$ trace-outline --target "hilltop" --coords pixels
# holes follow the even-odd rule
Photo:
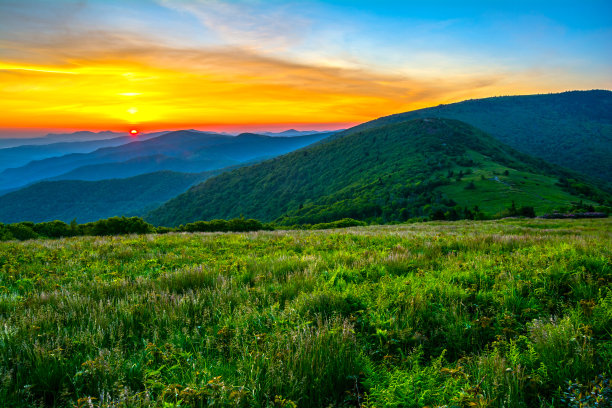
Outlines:
[[[553,94],[496,97],[471,100],[388,116],[357,126],[352,130],[362,130],[419,118],[427,118],[434,117],[460,120],[478,128],[519,151],[541,158],[549,162],[604,180],[608,183],[612,182],[612,92],[605,90],[594,90],[590,91],[575,91]]]

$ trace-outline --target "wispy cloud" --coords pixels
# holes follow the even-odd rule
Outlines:
[[[290,2],[247,0],[229,2],[218,0],[159,0],[159,4],[178,11],[192,14],[197,17],[208,30],[216,34],[221,41],[227,44],[245,47],[263,53],[267,53],[285,50],[298,44],[304,39],[304,33],[313,23],[303,16],[300,16]]]
[[[342,68],[295,62],[270,55],[247,45],[191,48],[176,48],[127,31],[111,31],[91,29],[55,33],[44,37],[36,36],[2,41],[2,47],[22,50],[19,54],[10,54],[0,67],[0,92],[4,109],[12,112],[10,126],[18,126],[20,121],[30,121],[35,110],[37,119],[58,124],[69,122],[87,123],[97,116],[98,121],[112,120],[127,123],[188,123],[192,124],[302,122],[359,122],[383,115],[429,104],[449,96],[492,86],[499,81],[498,77],[422,79],[355,68]],[[64,78],[66,74],[72,74],[68,81]]]

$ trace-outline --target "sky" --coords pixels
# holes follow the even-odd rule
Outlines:
[[[612,1],[558,1],[354,0],[312,0],[290,1],[266,0],[0,0],[0,137],[36,136],[51,132],[81,130],[149,131],[192,128],[219,131],[310,129],[318,130],[343,128],[391,114],[460,100],[493,96],[557,92],[579,89],[612,89]]]

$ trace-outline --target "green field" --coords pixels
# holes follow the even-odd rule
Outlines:
[[[218,406],[341,407],[606,407],[612,394],[612,220],[524,220],[474,221],[361,227],[327,231],[280,231],[245,233],[209,233],[77,238],[0,243],[0,406],[157,407]]]

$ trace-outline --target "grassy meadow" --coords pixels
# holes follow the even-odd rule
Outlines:
[[[13,407],[328,407],[609,407],[612,389],[612,219],[594,220],[527,220],[469,221],[362,227],[323,231],[276,231],[245,233],[183,233],[77,238],[0,243],[0,406]]]

